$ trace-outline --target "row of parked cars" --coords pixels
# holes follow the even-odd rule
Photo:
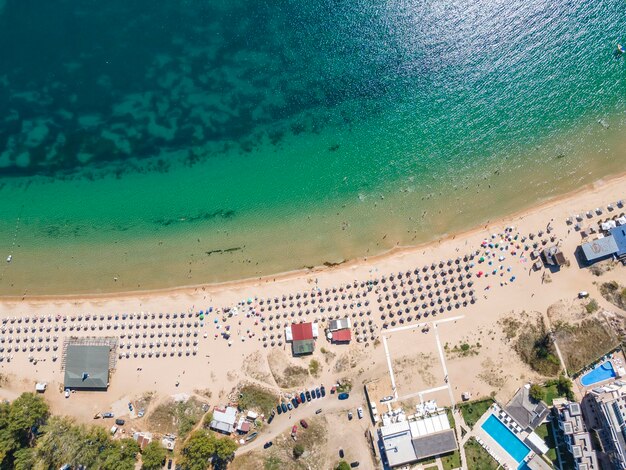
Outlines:
[[[321,398],[326,396],[326,392],[325,388],[322,384],[321,386],[314,389],[304,391],[295,394],[295,395],[291,400],[286,403],[282,402],[278,404],[276,410],[278,414],[284,413],[298,407],[301,404],[317,399]]]

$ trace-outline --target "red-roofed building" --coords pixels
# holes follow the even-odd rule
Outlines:
[[[351,340],[351,330],[349,329],[343,329],[341,330],[333,331],[332,334],[332,342],[335,343],[349,343]]]
[[[292,337],[292,341],[312,340],[314,339],[313,330],[313,326],[310,322],[308,323],[295,323],[291,325]]]

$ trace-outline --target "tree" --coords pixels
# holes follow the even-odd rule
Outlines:
[[[293,457],[297,459],[303,455],[305,450],[302,444],[298,443],[294,446],[293,451]]]
[[[209,427],[211,422],[213,419],[213,413],[209,411],[209,412],[206,413],[203,419],[203,426],[208,428]]]
[[[216,439],[216,445],[215,454],[217,458],[223,461],[229,460],[233,455],[237,447],[236,442],[229,438],[225,437],[223,438]]]
[[[350,470],[350,466],[345,460],[341,460],[335,468],[335,470]]]
[[[8,420],[8,429],[23,446],[28,445],[31,437],[33,429],[43,424],[49,415],[49,409],[43,398],[32,393],[23,393],[15,400],[10,405]]]
[[[193,432],[185,443],[181,451],[182,457],[181,467],[187,470],[206,470],[209,461],[215,453],[216,449],[216,439],[204,430],[198,430]]]
[[[560,396],[564,396],[568,398],[568,400],[574,400],[573,385],[572,381],[562,373],[557,380],[557,390]]]
[[[537,384],[532,384],[529,390],[529,394],[530,398],[538,402],[543,400],[545,396],[545,393],[544,388]]]
[[[102,463],[101,468],[104,470],[134,470],[136,462],[136,457],[140,450],[137,442],[132,439],[127,438],[117,441],[111,441],[104,453],[101,456]]]
[[[18,450],[14,453],[14,457],[13,468],[16,470],[30,470],[34,468],[35,462],[35,454],[34,449],[30,448],[23,448]]]
[[[166,456],[166,452],[164,448],[157,442],[153,441],[148,444],[144,449],[142,453],[142,470],[160,470],[162,467],[162,463]]]

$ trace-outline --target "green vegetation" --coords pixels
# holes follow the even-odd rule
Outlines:
[[[337,393],[349,393],[352,389],[352,384],[350,380],[348,379],[342,379],[337,387]]]
[[[0,464],[2,468],[10,468],[20,466],[27,469],[29,464],[33,459],[33,454],[31,450],[35,436],[32,431],[45,423],[49,415],[49,410],[47,405],[41,397],[30,393],[24,393],[11,403],[0,403]]]
[[[188,470],[205,470],[211,461],[214,467],[219,468],[223,467],[233,456],[237,446],[235,442],[227,437],[218,438],[215,434],[202,430],[197,430],[192,433],[184,444],[181,450],[181,455],[182,459],[180,463],[183,469]]]
[[[555,322],[553,326],[555,339],[558,343],[562,356],[569,371],[577,371],[581,369],[618,345],[619,341],[612,330],[605,325],[604,322],[596,318],[589,318],[575,325],[564,322]]]
[[[451,453],[444,455],[440,457],[444,470],[450,470],[462,467],[461,466],[460,452],[458,450]]]
[[[529,394],[530,398],[537,402],[544,400],[546,394],[545,390],[541,385],[537,384],[532,384],[529,390]]]
[[[306,368],[298,366],[292,365],[288,365],[283,371],[282,376],[276,376],[275,374],[275,379],[278,386],[282,388],[291,388],[299,386],[309,377],[309,372]]]
[[[335,470],[350,470],[351,467],[350,466],[345,460],[341,460],[335,467]]]
[[[270,456],[265,460],[264,465],[264,470],[281,470],[284,466],[283,462],[276,456]]]
[[[162,467],[162,463],[166,456],[166,452],[164,448],[157,441],[153,441],[148,444],[142,452],[142,470],[160,470]]]
[[[41,429],[41,434],[36,443],[33,454],[35,467],[58,468],[65,464],[69,464],[75,467],[81,465],[91,468],[113,468],[123,470],[134,470],[136,462],[136,457],[139,452],[139,446],[133,439],[112,440],[109,433],[101,427],[89,427],[82,425],[77,425],[70,419],[63,417],[52,416]]]
[[[537,372],[545,376],[554,376],[558,374],[561,368],[555,350],[554,345],[547,331],[543,318],[539,317],[535,323],[529,321],[521,328],[515,344],[515,349],[522,360]]]
[[[148,417],[148,421],[151,428],[159,432],[176,434],[180,439],[184,439],[200,420],[204,414],[202,407],[203,403],[193,397],[184,402],[176,402],[172,400],[167,401],[159,405]]]
[[[602,295],[605,299],[621,309],[626,311],[626,288],[625,288],[615,281],[610,281],[604,283],[600,285],[600,291]]]
[[[240,409],[250,409],[259,411],[268,416],[280,398],[273,392],[260,386],[247,384],[243,386],[240,391],[238,404]]]
[[[320,372],[320,362],[315,359],[311,359],[308,366],[309,372],[313,377],[318,377]]]
[[[464,403],[459,406],[460,409],[465,422],[470,428],[473,427],[480,418],[489,408],[494,402],[491,398],[482,400]]]
[[[585,305],[585,309],[587,313],[591,314],[595,312],[599,309],[599,306],[596,300],[593,299]]]
[[[573,385],[572,380],[561,374],[558,379],[549,380],[542,386],[544,393],[544,401],[548,406],[552,406],[554,399],[560,397],[565,397],[570,400],[574,400]]]
[[[452,356],[465,357],[471,356],[479,354],[479,349],[482,347],[480,343],[473,344],[473,345],[465,342],[450,348],[448,342],[444,346],[445,351]]]
[[[297,443],[293,448],[293,454],[294,458],[298,459],[299,458],[304,454],[305,450],[303,445],[299,443]]]
[[[546,444],[549,448],[549,451],[545,455],[552,463],[558,469],[558,460],[556,446],[553,435],[552,430],[552,424],[549,422],[539,425],[535,430],[536,434],[544,440]]]
[[[473,438],[470,438],[466,443],[464,447],[467,461],[468,470],[495,470],[500,467],[497,463],[481,445]]]

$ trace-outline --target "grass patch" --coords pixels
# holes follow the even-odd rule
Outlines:
[[[480,418],[489,408],[494,402],[491,398],[482,400],[474,401],[462,404],[459,407],[465,422],[471,429]]]
[[[320,362],[315,359],[311,359],[308,366],[309,372],[313,377],[319,377],[320,369]]]
[[[581,369],[618,345],[618,340],[610,330],[597,318],[592,318],[581,321],[581,323],[575,325],[564,322],[556,322],[554,325],[554,331],[555,337],[568,370],[573,371],[577,371]]]
[[[545,376],[554,376],[558,374],[560,370],[560,364],[555,351],[554,345],[546,329],[543,317],[539,317],[535,322],[529,321],[521,328],[514,347],[521,359],[535,371]]]
[[[164,434],[169,433],[177,435],[180,439],[184,439],[187,435],[201,419],[204,414],[202,407],[204,404],[194,397],[190,397],[186,402],[176,402],[169,400],[157,406],[148,418],[148,424],[153,430]]]
[[[451,453],[444,455],[440,457],[442,464],[444,470],[450,470],[462,467],[461,466],[461,462],[460,453],[458,450]]]
[[[585,305],[585,309],[587,313],[591,314],[595,312],[599,309],[599,306],[596,300],[593,299]]]
[[[479,354],[479,349],[482,347],[480,343],[470,344],[466,342],[454,346],[450,349],[447,343],[444,347],[450,356],[455,357],[467,357],[477,355]]]
[[[466,443],[464,447],[467,463],[468,470],[495,470],[499,468],[498,464],[480,444],[475,439],[471,438]]]
[[[266,415],[269,415],[280,398],[274,393],[266,389],[256,385],[246,384],[240,389],[239,396],[239,400],[238,404],[241,409],[260,411]]]
[[[625,288],[615,281],[610,281],[604,283],[600,285],[600,291],[602,295],[605,299],[621,309],[626,311],[626,288]]]
[[[536,434],[540,436],[544,440],[546,444],[549,448],[549,451],[545,455],[552,463],[558,469],[558,460],[556,446],[551,428],[552,424],[549,422],[542,424],[535,429]]]

